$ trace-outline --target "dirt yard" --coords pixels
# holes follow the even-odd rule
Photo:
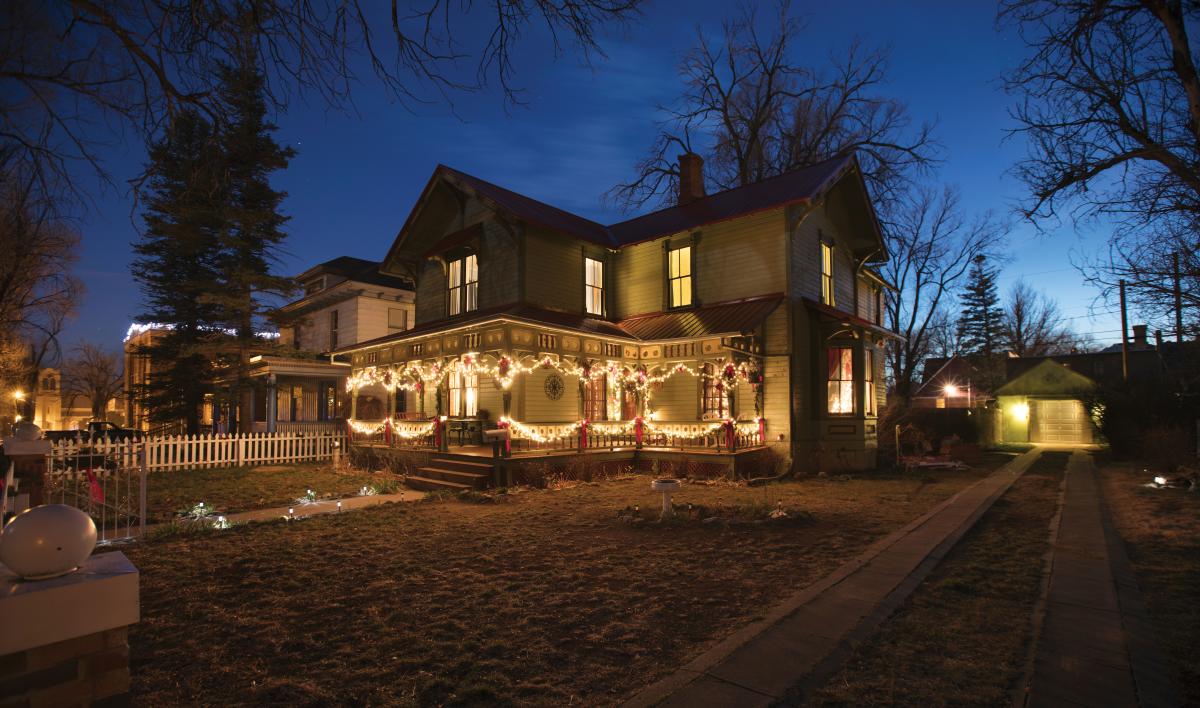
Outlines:
[[[1112,515],[1115,528],[1124,541],[1148,610],[1154,620],[1159,640],[1171,666],[1173,677],[1186,705],[1200,705],[1200,494],[1179,489],[1153,489],[1145,486],[1156,473],[1142,471],[1138,466],[1110,462],[1101,468],[1104,495]]]
[[[219,513],[231,513],[286,505],[305,495],[310,488],[318,498],[333,498],[355,495],[364,486],[396,486],[397,478],[380,473],[337,471],[328,462],[293,465],[149,472],[147,482],[147,520],[151,523],[168,522],[200,502]]]
[[[225,532],[135,544],[125,550],[142,572],[142,622],[131,631],[134,700],[139,706],[192,703],[391,704],[613,704],[674,668],[792,592],[821,577],[871,544],[979,478],[982,472],[875,478],[808,480],[752,489],[726,484],[685,484],[676,505],[789,511],[791,523],[628,523],[617,512],[636,505],[647,515],[660,501],[642,476],[555,490],[525,491],[491,503],[451,501],[384,506],[353,513],[238,527]]]
[[[1032,614],[1040,593],[1045,554],[1049,545],[1049,526],[1056,510],[1069,452],[1044,452],[1034,465],[1002,496],[876,635],[862,645],[805,705],[840,706],[931,705],[1010,705],[1012,690],[1022,673],[1028,649]]]

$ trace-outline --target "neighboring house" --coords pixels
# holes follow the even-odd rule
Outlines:
[[[635,420],[664,439],[680,438],[733,420],[805,467],[867,468],[875,464],[877,414],[883,403],[883,346],[894,335],[881,325],[883,280],[873,268],[888,256],[857,160],[843,156],[742,188],[705,196],[700,157],[681,155],[678,205],[615,224],[605,226],[442,165],[436,169],[380,266],[381,272],[416,283],[415,320],[413,329],[338,347],[352,358],[353,418],[363,429],[388,418],[445,416],[475,431],[503,417],[515,435],[570,442],[583,424],[599,430],[627,430]]]
[[[242,392],[239,407],[239,425],[241,432],[307,431],[340,428],[349,407],[345,385],[350,366],[328,354],[341,346],[406,330],[413,320],[414,296],[411,284],[402,278],[380,274],[378,262],[342,256],[309,269],[295,279],[304,295],[280,309],[290,323],[278,333],[262,333],[263,339],[276,341],[250,357],[247,373],[251,383]],[[136,391],[153,376],[154,365],[145,349],[166,331],[162,326],[135,324],[130,327],[125,340],[125,390]],[[218,432],[228,432],[228,404],[215,404],[212,396],[204,405],[201,421]],[[139,430],[151,430],[148,412],[135,395],[127,397],[128,421]]]
[[[55,368],[42,368],[39,373],[34,399],[34,423],[44,430],[68,430],[85,429],[88,422],[93,420],[90,397],[84,395],[71,393],[63,390],[60,370]],[[122,402],[113,397],[105,407],[104,419],[119,423],[123,423]]]
[[[930,359],[925,363],[926,378],[913,397],[913,406],[931,408],[990,408],[994,414],[979,417],[980,423],[991,430],[990,438],[999,442],[1069,444],[1090,444],[1098,439],[1096,428],[1087,411],[1085,400],[1099,386],[1119,386],[1127,378],[1131,383],[1165,381],[1169,370],[1156,346],[1148,341],[1146,325],[1134,325],[1125,355],[1118,344],[1097,352],[1028,357],[1009,356],[1003,360],[1004,382],[991,391],[974,383],[986,378],[981,371],[982,360],[978,357],[957,355],[946,359]]]
[[[282,347],[295,349],[296,353],[280,352],[251,358],[250,377],[255,383],[243,420],[248,421],[250,430],[261,431],[318,429],[344,421],[348,414],[349,396],[345,389],[350,367],[327,354],[345,346],[405,331],[412,326],[414,314],[414,293],[410,280],[381,273],[378,262],[343,256],[313,267],[295,278],[304,293],[301,298],[284,306],[280,312],[293,323],[281,329],[279,341]]]

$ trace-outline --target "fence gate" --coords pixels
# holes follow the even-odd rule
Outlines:
[[[46,504],[59,503],[75,507],[87,513],[96,523],[99,542],[113,542],[140,536],[145,530],[147,482],[145,447],[141,445],[84,445],[78,446],[68,454],[51,455],[48,459],[43,497]]]

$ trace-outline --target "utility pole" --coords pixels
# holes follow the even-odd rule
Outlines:
[[[1128,381],[1128,337],[1125,280],[1121,279],[1119,284],[1120,317],[1122,330],[1121,335],[1122,368],[1123,380]]]
[[[1177,251],[1172,254],[1173,266],[1173,288],[1175,315],[1175,321],[1176,337],[1177,343],[1183,343],[1182,295],[1179,252]]]

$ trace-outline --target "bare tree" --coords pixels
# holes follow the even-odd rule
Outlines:
[[[952,317],[947,310],[976,256],[989,253],[1000,245],[1007,228],[989,212],[970,218],[963,214],[956,189],[945,187],[940,193],[928,187],[915,190],[898,204],[887,221],[885,232],[890,257],[880,270],[896,287],[898,292],[890,293],[886,303],[887,325],[904,338],[891,347],[888,355],[889,373],[896,395],[904,401],[911,395],[919,367],[925,358],[932,354],[934,345],[945,345],[934,337]]]
[[[1084,0],[1003,0],[1000,20],[1014,23],[1032,52],[1006,80],[1006,88],[1021,98],[1013,113],[1021,126],[1014,132],[1027,138],[1030,152],[1015,170],[1032,194],[1023,211],[1032,219],[1056,218],[1064,208],[1077,221],[1095,217],[1114,218],[1121,226],[1112,237],[1112,261],[1087,263],[1083,272],[1110,295],[1119,279],[1128,280],[1132,298],[1150,316],[1165,319],[1174,307],[1174,256],[1179,253],[1186,303],[1195,311],[1200,284],[1200,238],[1200,82],[1190,36],[1200,18],[1200,3],[1180,0],[1131,0],[1127,2]],[[1187,320],[1194,329],[1199,319],[1195,314]]]
[[[31,390],[36,381],[38,369],[49,362],[57,361],[60,352],[58,338],[67,317],[72,314],[83,287],[69,271],[76,259],[78,236],[68,225],[54,217],[47,201],[38,197],[31,178],[16,183],[11,173],[0,167],[0,255],[0,339],[5,347],[24,352],[20,358],[4,357],[5,362],[21,362],[15,369],[2,373],[3,378],[24,382]]]
[[[1076,344],[1076,338],[1067,326],[1055,301],[1020,279],[1011,287],[1004,305],[1003,326],[1004,342],[1011,352],[1023,357],[1070,353]]]
[[[493,3],[457,3],[448,1],[371,3],[360,0],[228,0],[145,0],[138,2],[97,2],[93,0],[10,0],[0,4],[0,150],[9,151],[48,193],[72,184],[71,161],[83,159],[102,171],[96,148],[109,119],[141,131],[143,139],[155,134],[185,107],[197,108],[219,123],[216,88],[221,63],[231,63],[235,48],[248,37],[257,45],[259,61],[275,108],[282,108],[296,94],[315,94],[332,106],[348,106],[350,88],[364,72],[372,73],[406,106],[479,88],[495,79],[511,101],[519,101],[520,89],[514,85],[513,51],[525,33],[539,27],[547,29],[556,55],[571,43],[585,54],[602,53],[597,36],[604,25],[634,17],[641,0],[515,0]],[[473,64],[474,75],[461,69]]]
[[[123,369],[121,356],[98,345],[84,341],[74,347],[63,368],[62,387],[63,393],[72,398],[84,397],[90,400],[92,419],[103,419],[108,402],[119,395],[123,389]]]
[[[630,211],[656,200],[669,203],[679,180],[676,151],[699,152],[705,157],[710,190],[723,190],[752,183],[837,156],[857,153],[875,199],[887,202],[898,197],[903,179],[935,162],[937,149],[930,124],[914,126],[904,103],[879,93],[887,79],[887,51],[868,51],[855,41],[841,59],[831,57],[827,69],[797,65],[790,52],[802,39],[803,23],[790,16],[787,2],[779,4],[773,31],[764,37],[757,28],[755,15],[751,9],[724,23],[723,35],[716,42],[698,31],[697,45],[685,55],[678,70],[684,89],[674,105],[659,108],[668,115],[646,157],[637,164],[634,180],[615,186],[608,194],[609,200]],[[693,138],[701,139],[705,147],[693,145]]]
[[[928,345],[925,350],[929,357],[948,358],[961,352],[962,348],[959,334],[958,319],[956,315],[952,313],[950,303],[943,301],[939,307],[933,312],[927,328],[928,334]]]

